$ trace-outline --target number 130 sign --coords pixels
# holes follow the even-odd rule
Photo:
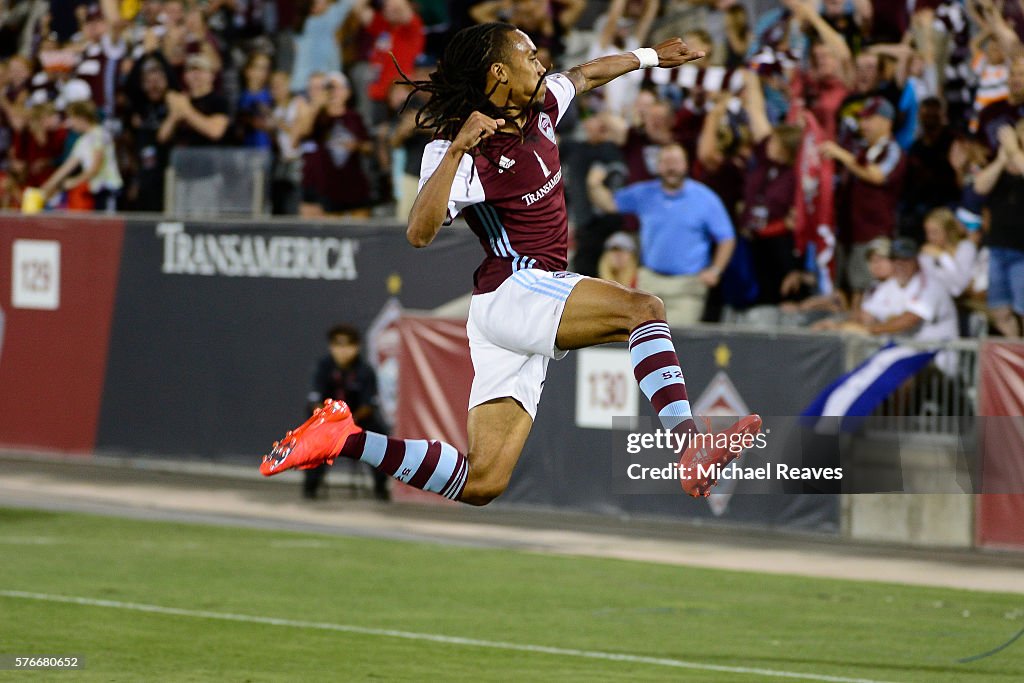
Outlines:
[[[622,349],[585,349],[577,352],[576,413],[576,425],[585,428],[612,429],[612,417],[637,415],[639,390],[634,378],[628,350]]]

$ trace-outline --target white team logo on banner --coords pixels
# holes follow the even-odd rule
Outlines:
[[[735,418],[749,413],[749,408],[725,371],[720,369],[706,389],[692,404],[693,414],[710,418],[721,417]],[[713,491],[707,501],[712,512],[716,517],[724,514],[736,487],[736,479],[729,477],[724,479]],[[736,467],[735,460],[728,468]]]
[[[555,136],[554,127],[550,118],[547,113],[542,112],[539,116],[539,120],[538,125],[541,132],[553,143],[555,142]]]
[[[397,406],[398,356],[400,341],[397,324],[403,313],[403,308],[397,297],[392,296],[387,302],[370,325],[366,335],[368,351],[367,355],[369,362],[377,374],[379,407],[384,420],[390,425],[395,425]]]

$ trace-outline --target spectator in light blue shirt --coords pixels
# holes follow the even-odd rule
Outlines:
[[[309,15],[305,20],[295,43],[295,54],[291,82],[294,88],[299,88],[308,81],[310,75],[315,72],[333,72],[342,70],[342,61],[336,34],[351,11],[360,9],[367,5],[368,0],[313,0]]]
[[[588,176],[587,182],[592,202],[603,211],[635,214],[640,222],[641,266],[637,286],[662,298],[665,303],[670,324],[679,326],[697,323],[702,317],[708,289],[717,285],[731,258],[735,245],[735,231],[728,213],[719,197],[704,184],[687,178],[688,166],[685,150],[676,143],[660,148],[658,160],[658,179],[630,185],[612,194],[604,184],[603,169],[595,167]]]

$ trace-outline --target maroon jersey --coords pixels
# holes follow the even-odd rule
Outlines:
[[[464,155],[453,183],[448,206],[449,220],[462,212],[469,226],[477,236],[486,256],[474,275],[474,294],[492,292],[515,271],[531,268],[553,271],[566,270],[567,263],[568,223],[558,148],[555,141],[555,128],[575,95],[575,87],[563,73],[546,77],[547,90],[541,112],[530,116],[524,127],[524,140],[518,134],[499,133],[485,141],[478,155]],[[435,140],[426,146],[421,164],[420,189],[440,163],[451,143],[445,140]]]
[[[906,158],[899,146],[892,138],[886,138],[858,154],[857,161],[859,165],[876,165],[883,171],[884,179],[881,184],[875,185],[854,176],[850,181],[848,206],[850,230],[849,243],[866,243],[877,237],[893,237],[896,233],[898,206],[906,171]]]
[[[120,62],[126,55],[127,49],[123,40],[115,43],[108,35],[104,35],[99,42],[88,44],[83,52],[75,73],[77,77],[82,79],[91,87],[92,99],[99,109],[109,115],[113,113],[115,101],[115,91],[119,75]]]

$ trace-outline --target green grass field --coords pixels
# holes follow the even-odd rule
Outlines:
[[[650,680],[743,681],[856,679],[887,681],[1024,681],[1024,641],[973,665],[953,664],[955,658],[986,651],[1007,640],[1024,625],[1024,596],[685,568],[642,563],[319,535],[0,509],[0,654],[83,654],[87,667],[77,672],[1,672],[4,680],[230,681],[469,680],[645,681]],[[42,595],[75,597],[108,604],[75,604],[39,599]],[[507,645],[428,640],[439,635]],[[423,636],[395,637],[373,629],[392,629]],[[139,604],[182,610],[178,612],[140,611]],[[547,652],[516,648],[523,645],[558,648]],[[40,594],[37,598],[13,597],[16,591]],[[241,615],[230,620],[198,612]],[[631,655],[619,662],[600,653]]]

